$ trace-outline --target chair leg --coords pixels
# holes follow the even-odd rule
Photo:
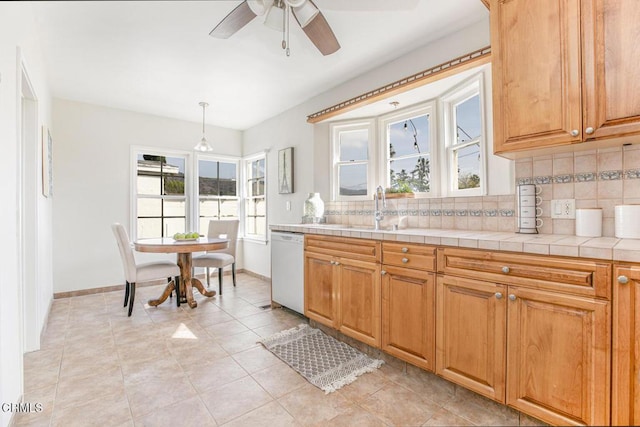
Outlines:
[[[180,307],[180,300],[181,296],[180,295],[180,278],[181,277],[177,276],[175,278],[175,287],[177,307]]]
[[[211,287],[210,286],[210,271],[209,267],[206,267],[206,274],[207,284],[207,288]]]
[[[126,307],[128,302],[129,296],[130,285],[128,281],[126,281],[125,288],[125,292],[124,303],[123,307]]]
[[[236,284],[236,268],[235,270],[236,264],[234,263],[236,262],[232,263],[232,275],[233,285],[235,288]]]
[[[134,303],[135,299],[135,282],[131,282],[133,283],[130,283],[130,296],[128,312],[128,317],[130,317],[132,313]]]
[[[167,279],[167,283],[170,283],[172,279],[173,278],[169,277]],[[173,290],[172,292],[170,292],[169,298],[171,299],[173,294]]]
[[[222,288],[223,272],[223,268],[218,268],[218,272],[219,290],[219,295],[222,295]]]

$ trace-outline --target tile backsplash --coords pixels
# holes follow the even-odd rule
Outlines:
[[[614,206],[622,204],[640,204],[640,144],[620,147],[540,156],[516,160],[516,184],[534,184],[540,188],[543,225],[539,229],[540,233],[575,235],[575,219],[550,219],[551,199],[576,199],[576,208],[603,208],[603,236],[614,236]],[[429,228],[483,231],[517,231],[517,206],[515,194],[497,196],[441,198],[389,199],[383,212],[385,217],[381,226],[388,227],[396,223],[401,228]],[[361,226],[372,226],[374,222],[373,215],[374,205],[372,200],[351,202],[327,202],[325,212],[326,222]]]

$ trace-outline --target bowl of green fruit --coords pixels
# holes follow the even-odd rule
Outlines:
[[[175,233],[172,238],[176,241],[193,241],[197,240],[200,236],[199,233],[195,232],[190,232],[186,233]]]

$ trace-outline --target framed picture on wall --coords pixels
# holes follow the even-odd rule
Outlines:
[[[49,197],[53,195],[52,152],[52,138],[48,129],[44,126],[42,126],[42,192],[44,197]]]
[[[278,151],[278,188],[280,194],[289,194],[294,192],[294,188],[293,159],[293,147],[289,147]]]

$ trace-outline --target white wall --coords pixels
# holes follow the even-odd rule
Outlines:
[[[20,113],[18,107],[20,94],[18,87],[19,82],[17,49],[19,48],[29,76],[38,99],[38,128],[42,125],[51,126],[50,114],[51,102],[42,57],[42,49],[38,38],[31,5],[27,3],[1,2],[0,7],[0,141],[2,145],[0,160],[0,198],[2,205],[0,212],[0,223],[4,225],[0,250],[1,265],[0,272],[0,403],[18,402],[23,392],[23,370],[22,361],[24,337],[22,330],[22,308],[18,251],[19,247],[18,211],[19,207],[19,185],[18,176],[20,165],[19,131]],[[25,267],[35,270],[37,300],[25,302],[36,307],[36,329],[41,329],[52,297],[51,262],[51,201],[38,194],[36,202],[36,230],[38,253],[34,260],[28,260]],[[38,144],[31,169],[36,171],[35,182],[39,183],[41,179],[40,167],[41,151]],[[12,414],[8,412],[0,412],[0,426],[8,425]]]
[[[56,126],[54,160],[54,201],[53,219],[55,226],[53,240],[53,281],[55,293],[123,284],[123,269],[111,227],[112,222],[120,222],[130,231],[130,146],[143,146],[187,151],[193,153],[193,146],[201,139],[201,123],[188,122],[54,98],[53,119]],[[215,149],[214,154],[237,156],[241,155],[241,132],[207,125],[206,136]],[[160,254],[136,254],[139,261],[160,258]],[[166,255],[172,260],[176,255]]]
[[[489,20],[487,18],[462,30],[421,47],[412,52],[336,87],[252,128],[245,131],[243,141],[243,152],[246,154],[267,148],[271,149],[268,158],[268,223],[300,223],[302,215],[303,203],[309,192],[320,192],[322,200],[329,201],[330,149],[328,122],[311,125],[306,122],[306,116],[337,103],[470,52],[490,45]],[[295,193],[290,195],[280,195],[277,191],[277,150],[294,145],[296,154],[294,170]],[[270,277],[270,245],[246,245],[244,249],[244,268]],[[285,211],[286,201],[291,201],[291,211]]]

